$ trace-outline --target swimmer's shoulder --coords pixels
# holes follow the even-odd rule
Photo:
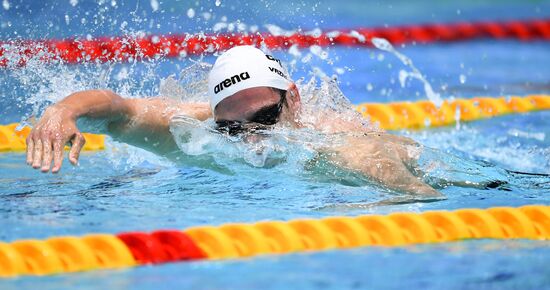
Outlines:
[[[363,137],[368,140],[377,140],[382,142],[389,143],[397,144],[405,146],[420,146],[417,142],[412,139],[408,137],[397,135],[391,133],[385,132],[365,132],[367,133],[363,133]]]
[[[184,116],[193,118],[202,121],[212,117],[212,113],[211,108],[208,102],[184,102],[170,98],[159,96],[161,97],[156,97],[141,99],[134,99],[135,101],[145,103],[139,107],[141,107],[142,111],[148,111],[155,114],[162,114],[170,119],[175,116]]]
[[[209,103],[207,102],[193,102],[191,103],[181,103],[178,105],[180,109],[180,115],[185,115],[202,121],[212,117],[212,111]]]

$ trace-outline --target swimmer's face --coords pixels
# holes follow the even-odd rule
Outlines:
[[[258,112],[265,111],[268,109],[277,107],[281,100],[281,91],[270,87],[256,87],[243,90],[221,101],[216,107],[215,115],[216,117],[216,122],[228,121],[251,122],[256,116]]]
[[[284,108],[286,91],[279,90],[268,87],[257,87],[243,90],[225,99],[217,105],[216,109],[215,120],[219,127],[230,133],[238,133],[244,131],[250,131],[250,126],[265,125],[272,125],[278,122],[281,114]]]

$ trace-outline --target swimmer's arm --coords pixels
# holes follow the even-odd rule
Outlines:
[[[206,103],[183,103],[170,99],[159,97],[154,98],[140,99],[125,99],[125,104],[127,112],[123,117],[108,124],[106,133],[115,139],[147,150],[160,155],[167,155],[171,153],[180,152],[170,131],[170,122],[175,115],[185,115],[201,121],[211,117],[211,113],[210,106]]]
[[[32,130],[27,139],[27,163],[36,169],[40,168],[44,172],[48,172],[53,161],[52,173],[59,172],[63,159],[63,148],[65,144],[71,143],[72,147],[69,153],[69,160],[73,165],[77,163],[81,149],[84,145],[85,140],[76,124],[77,119],[85,117],[93,123],[97,122],[107,128],[105,132],[114,138],[145,149],[161,154],[177,149],[169,130],[170,120],[175,114],[184,114],[201,120],[210,117],[210,110],[208,104],[184,104],[164,98],[136,99],[126,99],[108,90],[90,90],[75,93],[47,108],[43,116]]]
[[[388,188],[394,190],[415,196],[416,198],[421,197],[429,200],[438,199],[445,199],[444,195],[413,175],[405,165],[401,161],[388,158],[379,159],[374,162],[367,160],[363,160],[363,163],[355,168],[366,175]]]
[[[379,140],[360,138],[348,138],[346,144],[340,147],[333,148],[332,160],[337,165],[341,167],[350,169],[361,173],[380,184],[390,189],[419,197],[431,199],[440,199],[445,197],[442,194],[412,174],[398,154],[396,154],[400,148],[389,142]]]

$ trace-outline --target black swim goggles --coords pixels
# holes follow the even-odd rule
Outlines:
[[[252,117],[245,121],[227,121],[227,120],[216,122],[217,125],[216,130],[222,133],[234,136],[243,133],[255,133],[267,130],[272,125],[276,124],[279,120],[286,97],[286,90],[280,90],[280,101],[276,104],[258,110]]]

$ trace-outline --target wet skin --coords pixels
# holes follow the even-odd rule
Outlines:
[[[63,100],[47,108],[43,116],[34,127],[27,139],[27,164],[44,172],[59,173],[63,159],[63,146],[68,143],[73,144],[69,153],[69,162],[76,165],[85,140],[76,124],[76,120],[83,117],[105,123],[105,133],[118,140],[170,158],[179,150],[170,131],[170,120],[177,115],[185,115],[202,121],[212,117],[212,112],[208,103],[183,103],[162,97],[141,99],[125,99],[108,90],[93,90],[74,93]],[[423,182],[411,172],[417,162],[410,148],[417,148],[418,144],[411,139],[382,132],[374,132],[357,124],[343,119],[325,112],[318,112],[324,116],[313,128],[327,134],[349,132],[345,143],[321,150],[329,153],[331,161],[338,166],[359,172],[388,188],[407,194],[432,199],[445,198],[442,194]],[[282,97],[272,89],[263,87],[244,90],[224,100],[216,107],[215,120],[238,120],[245,121],[252,114],[262,108],[276,104]],[[297,87],[293,83],[288,89],[279,121],[281,125],[296,128],[303,126],[300,122],[301,103]]]

